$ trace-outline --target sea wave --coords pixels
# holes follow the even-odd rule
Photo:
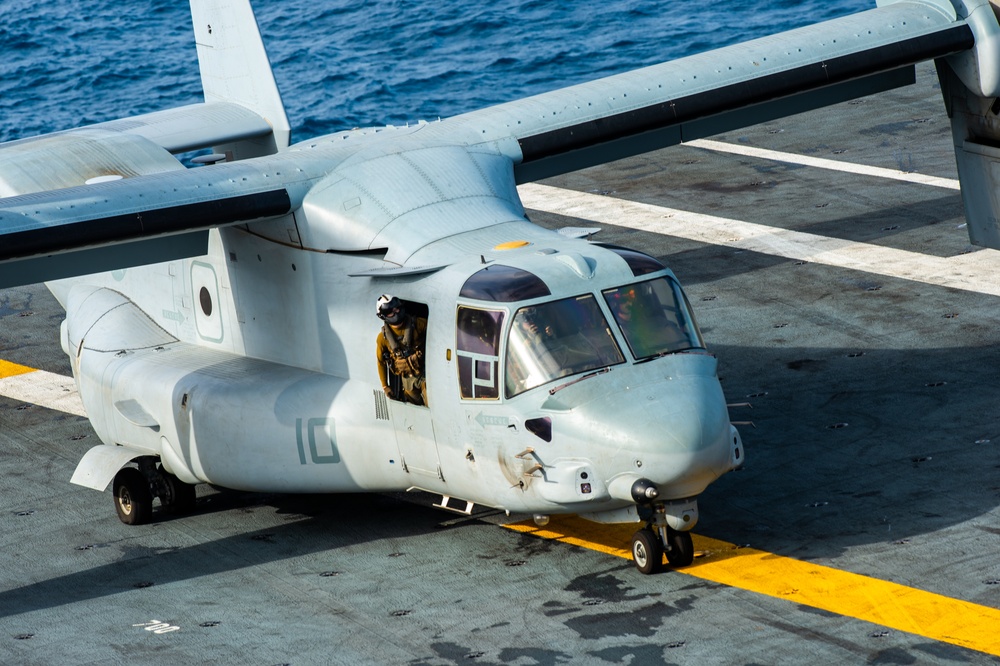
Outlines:
[[[738,5],[688,0],[661,2],[638,0],[503,0],[476,6],[461,0],[386,0],[369,3],[304,0],[257,0],[253,4],[297,140],[346,128],[432,120],[872,7],[872,0],[754,0]],[[0,5],[0,142],[200,101],[201,88],[187,5],[173,0],[138,0],[125,4],[94,0],[59,0],[52,2],[5,0]]]

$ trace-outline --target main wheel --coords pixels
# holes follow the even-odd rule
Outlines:
[[[634,562],[638,570],[644,574],[652,574],[663,570],[663,547],[658,535],[651,528],[644,528],[634,534],[632,540],[632,553]]]
[[[129,525],[137,525],[149,522],[152,514],[152,495],[146,478],[140,471],[134,468],[127,467],[120,470],[114,478],[113,491],[116,513],[122,522]]]
[[[160,469],[158,473],[162,476],[165,494],[160,498],[164,508],[177,515],[186,515],[194,512],[196,501],[196,495],[195,486],[183,482],[174,475]]]
[[[694,551],[691,533],[687,531],[678,531],[668,527],[667,529],[668,533],[667,537],[670,548],[666,553],[668,562],[674,567],[681,567],[690,565],[693,561],[694,557]]]

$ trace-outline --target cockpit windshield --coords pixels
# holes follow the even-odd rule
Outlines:
[[[704,343],[685,297],[678,283],[667,276],[603,291],[603,295],[621,330],[634,356],[639,360],[675,352],[704,348]]]
[[[508,398],[558,378],[624,362],[624,358],[614,338],[607,321],[593,295],[588,294],[575,297],[522,308],[514,316],[506,346],[505,394]]]

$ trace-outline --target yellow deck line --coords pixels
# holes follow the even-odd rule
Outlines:
[[[32,372],[36,369],[13,363],[0,359],[0,379],[24,374]]]
[[[882,580],[798,560],[701,536],[693,535],[695,549],[705,554],[690,566],[676,571],[684,574],[800,604],[1000,657],[1000,609],[980,605]],[[505,526],[519,532],[556,540],[631,560],[630,543],[637,525],[601,525],[573,517],[555,517],[544,529],[526,521]]]

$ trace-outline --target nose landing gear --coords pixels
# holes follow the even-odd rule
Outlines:
[[[632,554],[635,565],[642,574],[650,574],[657,573],[663,569],[663,559],[664,549],[658,534],[648,527],[635,532],[632,539]]]
[[[663,558],[664,554],[671,567],[682,567],[690,565],[693,561],[694,555],[693,543],[690,531],[676,529],[669,523],[678,521],[676,508],[683,507],[680,513],[682,522],[693,525],[696,520],[696,507],[691,501],[679,505],[672,505],[670,514],[665,503],[656,503],[652,506],[640,506],[639,515],[647,521],[647,526],[634,534],[632,540],[632,553],[634,562],[638,570],[644,574],[652,574],[663,570],[664,566]],[[688,520],[693,513],[694,521]]]
[[[690,532],[680,532],[664,524],[659,533],[651,527],[643,528],[634,534],[632,540],[632,553],[634,562],[638,570],[644,574],[651,574],[663,571],[664,565],[663,557],[665,553],[667,561],[672,567],[682,567],[690,565],[693,561],[694,555],[693,541]],[[661,536],[665,532],[666,536]]]

